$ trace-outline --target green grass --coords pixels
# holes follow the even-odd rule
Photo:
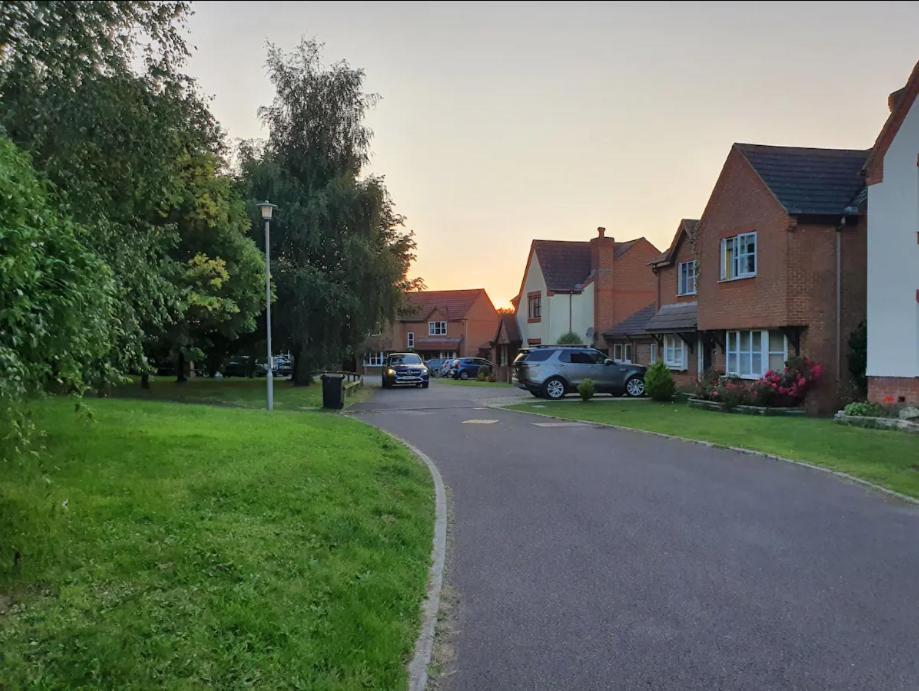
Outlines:
[[[113,390],[111,396],[119,398],[133,398],[143,400],[153,400],[223,405],[252,408],[264,408],[266,404],[266,378],[227,378],[220,380],[205,378],[193,378],[184,383],[176,383],[175,377],[150,377],[150,389],[142,389],[137,378]],[[293,386],[289,380],[276,380],[274,384],[274,404],[276,409],[285,410],[316,408],[322,406],[322,384],[318,380],[309,386]],[[367,389],[360,389],[346,399],[346,406],[367,398]]]
[[[564,402],[528,403],[511,407],[516,410],[663,433],[695,440],[708,441],[719,445],[739,447],[802,461],[850,474],[913,497],[919,498],[919,437],[901,432],[866,429],[840,425],[828,419],[754,416],[693,409],[684,404],[666,404],[624,401],[620,403],[587,404]]]
[[[430,557],[434,496],[428,473],[405,449],[381,433],[347,418],[319,413],[274,412],[120,400],[91,401],[95,421],[74,413],[72,401],[51,398],[34,404],[37,422],[48,431],[47,451],[41,458],[0,464],[0,688],[150,688],[397,688],[405,684],[405,668],[417,631]]]

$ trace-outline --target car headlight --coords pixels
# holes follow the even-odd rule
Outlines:
[[[386,371],[386,375],[389,376],[393,376],[395,375],[395,371],[393,369],[389,368]]]

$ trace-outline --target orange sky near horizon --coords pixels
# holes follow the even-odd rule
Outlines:
[[[248,3],[195,3],[188,38],[196,48],[188,70],[213,99],[212,111],[233,139],[266,136],[255,110],[274,94],[264,70],[266,40],[290,49],[302,36],[324,41],[328,62],[343,58],[366,71],[366,88],[383,96],[368,118],[375,135],[369,173],[383,174],[397,207],[416,234],[419,255],[413,273],[422,276],[430,289],[486,288],[496,306],[506,306],[518,290],[531,238],[587,240],[601,224],[620,241],[644,236],[661,249],[667,247],[681,217],[699,218],[732,142],[869,149],[885,119],[887,94],[902,86],[919,56],[919,3],[606,4]]]

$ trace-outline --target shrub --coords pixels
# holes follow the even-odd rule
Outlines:
[[[754,403],[754,397],[752,389],[745,381],[735,378],[725,378],[721,380],[716,389],[716,400],[720,401],[728,411],[740,405],[748,405]]]
[[[757,384],[756,388],[763,405],[788,405],[793,406],[802,403],[808,391],[813,388],[822,376],[823,366],[807,358],[795,356],[789,359],[782,374],[772,371],[767,372]]]
[[[860,393],[864,395],[867,390],[866,368],[867,362],[867,333],[866,322],[862,321],[850,334],[848,340],[848,368],[853,382],[857,387]]]
[[[705,400],[717,400],[717,388],[720,382],[720,375],[710,369],[705,372],[701,381],[696,382],[694,395],[697,398]]]
[[[476,377],[477,381],[483,382],[487,381],[489,373],[489,368],[483,366],[478,369]]]
[[[847,415],[865,417],[885,417],[889,416],[889,410],[882,405],[868,402],[852,402],[845,406],[843,412]]]
[[[675,384],[670,370],[661,362],[657,362],[649,367],[646,372],[644,380],[646,392],[653,400],[658,401],[668,402],[672,400],[675,389]]]
[[[582,342],[581,338],[574,332],[569,332],[558,338],[557,345],[580,345]]]
[[[595,394],[595,383],[590,379],[586,377],[578,386],[578,392],[583,402],[588,402]]]

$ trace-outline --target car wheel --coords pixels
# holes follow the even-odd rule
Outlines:
[[[645,393],[645,386],[643,378],[636,376],[632,376],[626,383],[626,393],[631,397],[642,397]]]
[[[558,400],[563,398],[566,392],[565,382],[560,377],[552,377],[543,384],[543,395],[550,400]]]
[[[464,371],[460,372],[459,377],[462,380],[468,380],[469,376],[468,372]]]

